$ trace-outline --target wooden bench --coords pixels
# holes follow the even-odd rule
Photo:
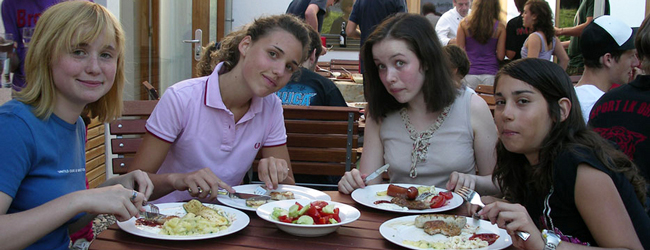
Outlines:
[[[489,107],[492,114],[494,114],[494,110],[496,106],[494,95],[494,90],[493,86],[489,85],[478,85],[475,90],[476,93],[485,100]]]
[[[294,175],[341,176],[347,171],[356,166],[358,155],[359,120],[360,114],[358,108],[346,107],[304,106],[283,106],[285,123],[287,134],[287,145]],[[335,183],[297,183],[297,185],[314,186],[337,187]],[[253,178],[252,173],[257,171],[257,159],[249,173],[249,178],[253,182],[259,182]]]
[[[142,141],[141,136],[146,133],[145,126],[146,121],[153,110],[158,101],[156,100],[138,100],[136,101],[124,101],[124,108],[122,117],[117,120],[105,125],[106,165],[106,176],[110,177],[117,174],[123,174],[127,172],[127,168],[132,161],[134,156]]]

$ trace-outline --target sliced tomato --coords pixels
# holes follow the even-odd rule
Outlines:
[[[301,210],[303,207],[300,203],[296,202],[295,203],[297,206],[298,204],[298,210]]]
[[[312,207],[316,207],[317,210],[321,210],[324,207],[328,205],[328,203],[324,201],[315,201],[311,203],[311,204]]]
[[[314,218],[316,220],[321,217],[320,212],[318,210],[316,206],[312,205],[307,211],[306,213],[310,216]]]
[[[439,192],[439,195],[441,195],[447,200],[451,200],[453,197],[453,195],[451,191],[447,191],[445,192]]]
[[[293,222],[292,221],[292,219],[286,215],[282,215],[278,217],[278,220],[282,222],[289,223]]]
[[[499,237],[499,235],[491,233],[482,233],[480,234],[476,234],[472,235],[469,239],[471,240],[477,238],[485,241],[488,242],[488,245],[492,245]]]
[[[443,196],[439,195],[437,195],[432,198],[430,208],[436,208],[441,207],[445,204],[446,200]]]
[[[339,208],[335,208],[334,211],[334,215],[333,213],[332,218],[334,218],[336,221],[340,223],[341,221],[339,214]]]

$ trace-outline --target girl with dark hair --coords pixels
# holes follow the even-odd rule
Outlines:
[[[347,171],[339,183],[339,192],[349,193],[358,188],[365,187],[364,177],[385,164],[390,164],[389,173],[391,183],[413,183],[438,186],[453,190],[465,186],[477,189],[484,193],[497,193],[497,189],[490,179],[496,161],[495,156],[496,130],[487,104],[478,96],[455,84],[450,72],[447,59],[432,27],[426,18],[413,14],[401,13],[383,21],[369,37],[362,47],[361,56],[366,61],[364,74],[365,96],[368,102],[366,126],[364,138],[364,152],[361,157],[359,169]],[[368,184],[378,184],[381,179],[375,179]]]
[[[466,51],[471,64],[469,73],[464,80],[467,86],[474,89],[479,85],[488,85],[492,86],[494,82],[494,76],[497,72],[499,68],[499,61],[504,60],[505,56],[506,28],[504,23],[498,19],[501,10],[499,1],[491,0],[473,0],[472,12],[465,18],[460,23],[457,34],[457,45]]]
[[[499,185],[506,200],[513,203],[495,202],[487,205],[478,214],[507,230],[512,236],[514,246],[523,249],[568,249],[582,249],[583,245],[611,248],[640,249],[650,249],[650,219],[646,214],[642,205],[645,198],[645,181],[638,173],[636,167],[625,155],[614,148],[605,140],[585,126],[580,108],[571,80],[561,67],[549,61],[538,59],[521,59],[505,66],[496,76],[495,93],[496,100],[495,119],[499,133],[499,141],[497,145],[497,166],[492,177]],[[531,236],[525,241],[513,236],[516,231],[530,232]]]
[[[569,58],[566,52],[560,43],[560,40],[556,37],[553,22],[553,15],[549,4],[544,0],[530,0],[524,5],[523,20],[523,26],[534,32],[529,35],[521,49],[521,54],[522,58],[539,58],[547,60],[551,59],[552,55],[556,56],[558,60],[558,64],[564,69],[567,67]]]
[[[246,26],[243,30],[232,33],[222,40],[220,49],[216,51],[215,60],[220,62],[209,76],[185,80],[167,89],[146,124],[146,134],[131,166],[148,172],[156,188],[151,196],[159,202],[174,202],[196,198],[214,200],[218,189],[225,189],[232,193],[232,186],[240,184],[260,150],[262,157],[258,166],[258,177],[271,189],[276,189],[279,183],[295,184],[290,166],[281,102],[273,93],[285,86],[307,56],[307,51],[310,41],[307,25],[295,16],[286,14],[261,18]]]

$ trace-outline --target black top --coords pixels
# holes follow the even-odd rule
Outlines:
[[[641,203],[636,197],[633,186],[623,174],[612,172],[598,160],[591,149],[574,147],[574,150],[567,150],[559,154],[554,163],[553,172],[553,189],[546,194],[537,196],[525,205],[531,217],[540,228],[551,229],[561,232],[562,241],[578,243],[587,243],[593,246],[598,246],[575,205],[575,188],[578,164],[585,163],[605,173],[611,177],[618,191],[632,222],[638,237],[645,249],[650,249],[650,219],[645,212]],[[548,206],[544,206],[544,198],[549,198]],[[593,205],[598,207],[599,201],[594,200]],[[550,216],[543,215],[550,211]]]
[[[524,43],[527,38],[529,34],[529,29],[523,26],[523,19],[522,15],[513,18],[507,23],[506,32],[506,50],[516,51],[516,54],[514,58],[508,58],[511,60],[521,59],[521,48],[523,47]]]
[[[332,81],[308,69],[301,67],[301,74],[299,78],[295,80],[291,80],[286,86],[276,92],[276,94],[281,100],[283,105],[317,106],[341,106],[348,107],[340,91]]]
[[[326,8],[327,0],[293,0],[288,7],[286,14],[293,14],[305,20],[305,12],[310,4],[314,4],[318,5],[319,9],[317,14],[318,24],[318,31],[320,34],[325,13],[326,13]]]

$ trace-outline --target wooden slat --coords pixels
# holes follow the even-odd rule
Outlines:
[[[106,172],[103,172],[97,177],[93,179],[88,179],[89,185],[90,188],[94,188],[98,186],[106,180],[105,173]]]
[[[96,127],[90,128],[87,131],[87,137],[88,139],[93,138],[99,136],[103,136],[104,131],[103,126],[94,126]]]
[[[136,119],[132,120],[118,120],[110,123],[110,131],[111,135],[135,134],[143,134],[147,131],[145,129],[146,119]]]
[[[139,147],[142,142],[142,138],[117,138],[111,140],[112,153],[115,154],[120,154],[135,153]]]
[[[104,144],[104,136],[96,136],[98,137],[91,138],[90,137],[86,143],[86,147],[87,149],[92,148],[94,148],[100,145]]]
[[[94,179],[100,176],[105,173],[105,166],[102,160],[102,164],[99,165],[89,170],[87,168],[86,172],[86,176],[88,180]]]
[[[293,133],[332,134],[347,134],[348,126],[347,122],[342,122],[328,121],[326,122],[322,121],[318,122],[305,120],[285,120],[285,126],[288,133]],[[353,132],[356,134],[359,132]]]
[[[105,164],[105,158],[102,156],[98,157],[97,157],[87,160],[86,163],[86,171],[88,171],[96,168],[100,166],[101,165]]]
[[[475,90],[476,93],[483,94],[487,94],[492,95],[494,94],[494,90],[493,86],[489,85],[478,85]]]
[[[291,147],[288,148],[291,160],[301,161],[324,162],[334,162],[338,163],[346,161],[346,152],[345,148],[309,148],[299,147],[297,148]],[[356,151],[354,151],[352,156],[356,156]]]
[[[105,146],[106,145],[102,144],[98,146],[93,148],[87,148],[86,151],[86,159],[92,159],[96,157],[101,156],[103,157],[105,152]]]
[[[292,158],[291,165],[294,174],[322,175],[326,175],[341,176],[345,173],[345,163],[328,163],[312,162],[308,162],[294,161]],[[258,160],[253,163],[253,171],[257,173],[257,168]]]
[[[132,163],[133,159],[134,158],[113,158],[112,162],[113,166],[113,173],[116,174],[123,174],[127,173],[127,167]],[[121,165],[123,162],[124,166],[122,167]]]
[[[336,59],[332,59],[330,65],[333,64],[353,65],[359,65],[359,60],[354,60]]]
[[[310,147],[321,148],[342,147],[346,147],[347,143],[347,135],[317,134],[309,134],[291,133],[287,133],[287,147]],[[358,136],[354,135],[352,142],[352,147],[356,148],[358,144]]]
[[[284,110],[284,116],[285,120],[299,119],[318,120],[325,120],[348,121],[348,112],[352,112],[354,116],[353,120],[357,121],[360,115],[358,108],[348,107],[336,107],[314,106],[283,106]]]

